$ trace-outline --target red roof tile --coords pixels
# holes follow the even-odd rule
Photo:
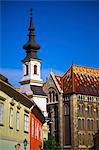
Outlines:
[[[85,67],[81,66],[76,66],[74,65],[70,67],[68,71],[64,74],[63,79],[63,88],[64,94],[71,93],[77,93],[88,94],[95,95],[99,96],[99,69]]]
[[[59,76],[55,75],[57,81],[61,89],[62,89],[62,76]]]

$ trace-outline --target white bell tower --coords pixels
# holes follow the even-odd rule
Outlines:
[[[40,73],[41,61],[36,59],[33,59],[28,62],[24,62],[23,65],[23,76],[22,81],[28,81],[26,80],[37,81],[35,82],[39,81],[37,82],[42,81],[41,76],[40,78]]]
[[[23,64],[23,76],[21,82],[20,80],[21,87],[20,91],[23,93],[31,93],[31,90],[28,89],[30,89],[30,85],[41,86],[43,85],[43,82],[41,78],[40,68],[41,66],[41,61],[37,56],[37,52],[40,48],[39,43],[38,45],[35,41],[35,35],[34,31],[35,31],[33,22],[32,17],[32,11],[31,9],[30,15],[30,19],[29,32],[28,36],[29,38],[28,42],[23,46],[23,49],[27,50],[26,51],[26,57],[22,60]]]

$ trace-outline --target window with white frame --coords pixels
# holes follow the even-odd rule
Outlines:
[[[13,110],[14,109],[10,108],[10,118],[9,125],[11,129],[13,126]]]
[[[4,110],[4,104],[2,103],[0,103],[0,124],[3,124]]]
[[[19,130],[19,112],[16,112],[16,130]]]
[[[34,136],[34,119],[32,117],[32,136]]]
[[[27,132],[29,131],[29,116],[25,114],[24,115],[24,131]]]

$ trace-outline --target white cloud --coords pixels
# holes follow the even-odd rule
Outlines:
[[[20,82],[22,78],[22,70],[18,69],[4,68],[0,68],[0,74],[1,74],[8,78],[9,82],[14,86],[16,87],[20,87],[19,81]],[[50,72],[50,69],[42,69],[41,72],[41,77],[45,82],[46,80],[49,76]],[[62,72],[58,70],[54,70],[56,69],[52,70],[56,75],[63,75],[63,72]]]

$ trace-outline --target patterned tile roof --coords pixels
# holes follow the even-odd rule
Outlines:
[[[55,75],[55,77],[61,89],[62,89],[62,76],[59,76]]]
[[[85,67],[81,66],[76,66],[74,65],[70,67],[68,71],[64,74],[63,79],[63,88],[64,94],[71,93],[78,93],[87,94],[99,96],[99,69]]]

